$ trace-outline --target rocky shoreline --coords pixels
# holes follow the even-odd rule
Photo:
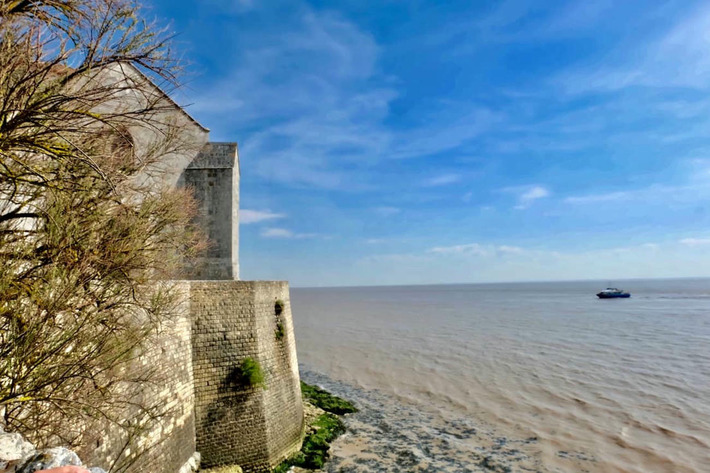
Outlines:
[[[519,438],[502,435],[493,426],[473,418],[454,418],[443,420],[441,416],[413,405],[406,404],[380,392],[361,389],[334,380],[323,374],[310,371],[301,367],[302,379],[352,401],[360,408],[359,412],[345,417],[346,433],[333,442],[330,458],[322,470],[328,473],[369,473],[374,472],[401,473],[424,472],[451,473],[471,472],[492,473],[506,473],[527,472],[546,473],[550,471],[540,459],[540,445],[537,437]],[[573,471],[585,472],[595,462],[593,458],[576,456]]]
[[[302,383],[306,431],[302,450],[285,461],[275,469],[273,473],[310,473],[429,472],[434,471],[442,473],[476,472],[499,473],[530,472],[544,473],[548,471],[539,459],[538,438],[513,438],[499,435],[494,428],[473,419],[450,419],[445,421],[414,406],[406,405],[379,392],[360,389],[334,380],[322,374],[302,369],[302,378],[311,384]],[[63,448],[57,448],[38,451],[20,436],[0,431],[0,473],[32,473],[42,469],[71,465],[82,466],[81,462],[74,452]],[[585,471],[595,459],[570,452],[563,452],[577,458],[577,471]],[[242,473],[240,466],[230,466],[201,470],[205,473]],[[101,468],[89,468],[90,473],[105,473]]]

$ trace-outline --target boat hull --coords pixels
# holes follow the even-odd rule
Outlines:
[[[627,293],[617,294],[611,294],[599,293],[595,295],[601,299],[605,299],[624,298],[629,298],[631,294]]]

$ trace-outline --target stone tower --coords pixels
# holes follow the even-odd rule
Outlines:
[[[204,280],[239,280],[238,250],[239,246],[239,182],[240,176],[237,143],[222,143],[208,142],[183,172],[183,183],[192,189],[199,204],[198,223],[208,237],[209,245],[205,256],[193,262],[189,274],[189,279]]]

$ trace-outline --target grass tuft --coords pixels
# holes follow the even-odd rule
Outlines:
[[[263,371],[259,363],[254,359],[250,357],[244,359],[240,367],[243,382],[250,386],[259,386],[264,387],[264,382],[265,380]]]
[[[275,336],[276,340],[280,341],[281,340],[282,340],[285,334],[283,323],[279,322],[276,325]]]

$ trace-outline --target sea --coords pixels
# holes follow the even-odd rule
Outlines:
[[[610,284],[604,281],[326,288],[293,288],[291,301],[302,378],[353,401],[361,411],[346,417],[348,432],[334,443],[327,472],[710,472],[710,279],[613,281],[615,285],[632,293],[629,299],[599,300],[594,294]]]

